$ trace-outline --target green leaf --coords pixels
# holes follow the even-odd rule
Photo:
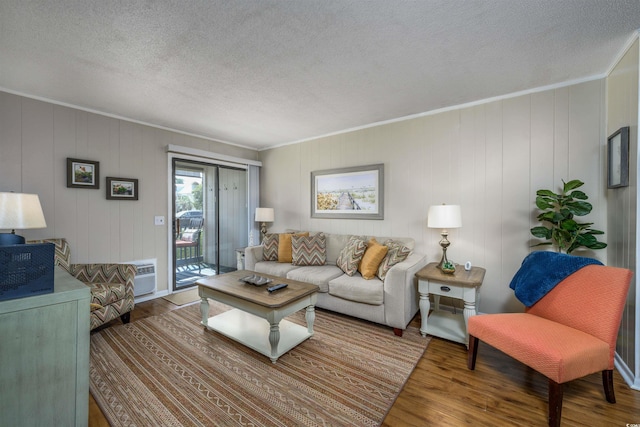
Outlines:
[[[583,192],[579,190],[578,190],[571,192],[570,195],[573,198],[581,200],[587,200],[588,198],[588,196]]]
[[[563,230],[571,232],[572,231],[576,231],[578,228],[578,224],[572,219],[567,219],[569,220],[565,220],[560,223],[560,226]]]
[[[544,196],[549,197],[554,199],[557,198],[557,194],[549,190],[538,190],[536,194],[539,196]]]
[[[572,218],[572,215],[567,211],[562,210],[559,212],[553,212],[553,222],[558,223]]]
[[[545,212],[541,214],[538,218],[538,219],[542,221],[546,221],[555,222],[556,216],[556,212],[552,211],[548,212]]]
[[[579,180],[571,180],[571,181],[564,183],[563,192],[566,193],[576,188],[580,188],[585,183]]]
[[[582,216],[586,215],[591,212],[592,208],[591,204],[587,202],[580,201],[578,202],[571,202],[566,204],[566,208],[570,210],[574,215],[578,216]]]
[[[569,209],[565,208],[563,208],[559,210],[558,214],[561,215],[561,219],[571,219],[573,218],[573,214],[572,213]]]
[[[530,229],[531,234],[539,238],[550,239],[551,237],[551,233],[552,233],[551,229],[542,226],[538,226]]]
[[[577,242],[584,246],[588,247],[597,243],[597,239],[592,235],[588,234],[583,234],[585,235],[581,235],[576,239],[576,243]]]
[[[603,231],[591,229],[592,230],[587,231],[587,234],[597,235],[601,235],[606,234]]]
[[[588,245],[589,249],[602,249],[607,247],[607,244],[602,242],[598,242],[596,243],[589,246]]]
[[[553,208],[553,204],[549,203],[549,201],[545,198],[541,197],[537,197],[536,200],[536,205],[539,209],[544,210],[544,209]]]

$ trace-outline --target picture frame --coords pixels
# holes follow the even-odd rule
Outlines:
[[[331,169],[311,172],[311,218],[350,219],[363,219],[380,220],[384,219],[384,163],[362,166]]]
[[[107,190],[106,198],[109,200],[138,200],[139,195],[138,190],[138,179],[128,178],[106,177]]]
[[[99,189],[100,180],[99,173],[99,162],[97,161],[84,160],[72,158],[67,158],[67,188]]]
[[[622,127],[608,137],[607,142],[607,183],[609,189],[624,187],[629,186],[629,127]]]

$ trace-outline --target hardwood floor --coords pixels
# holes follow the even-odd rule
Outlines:
[[[393,427],[454,426],[468,425],[479,426],[547,426],[547,381],[545,377],[485,344],[480,344],[475,371],[469,371],[466,366],[467,351],[465,346],[434,337],[381,426]],[[562,426],[623,426],[633,423],[640,424],[640,392],[630,389],[617,371],[614,371],[614,385],[617,404],[610,404],[605,401],[600,373],[568,383],[565,387],[562,420]],[[131,322],[179,308],[166,300],[160,298],[138,304],[132,312]],[[89,427],[105,427],[109,425],[94,400],[90,396]],[[418,327],[420,319],[419,313],[412,323]],[[102,327],[120,324],[118,319]]]

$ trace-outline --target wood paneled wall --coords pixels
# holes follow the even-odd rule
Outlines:
[[[535,193],[540,188],[560,189],[561,180],[580,179],[586,182],[584,188],[595,208],[587,218],[603,231],[607,229],[607,208],[605,170],[605,81],[600,79],[566,87],[520,96],[280,147],[259,152],[263,167],[261,173],[261,204],[276,208],[276,219],[270,230],[298,229],[324,232],[388,236],[410,236],[416,239],[416,249],[427,254],[430,260],[440,260],[440,230],[426,228],[427,211],[430,204],[461,204],[463,227],[450,231],[449,258],[462,264],[467,261],[486,268],[487,272],[481,291],[480,311],[485,312],[520,311],[522,307],[508,287],[511,279],[528,253],[532,242],[529,229],[536,225]],[[310,172],[318,170],[362,165],[385,163],[385,220],[348,220],[316,219],[310,217]],[[606,250],[588,254],[606,262]]]
[[[608,190],[607,195],[609,206],[608,228],[609,232],[608,260],[610,265],[628,268],[637,272],[638,263],[637,254],[637,240],[638,164],[638,129],[639,51],[639,44],[637,39],[607,77],[607,135],[611,135],[620,128],[626,126],[630,126],[629,143],[629,187]],[[616,350],[618,354],[633,373],[628,375],[635,377],[636,387],[640,387],[640,368],[637,364],[637,353],[640,346],[637,329],[638,303],[637,283],[638,279],[636,274],[629,292],[620,330]]]
[[[72,263],[99,262],[119,262],[154,258],[158,260],[158,291],[167,290],[168,227],[171,217],[168,208],[168,188],[172,183],[168,176],[166,145],[173,144],[257,161],[257,151],[207,140],[7,93],[0,91],[0,191],[35,193],[39,195],[47,223],[47,229],[19,231],[28,239],[63,237],[68,239],[72,248]],[[100,190],[66,188],[66,157],[100,161]],[[139,201],[106,201],[105,180],[107,176],[139,179]],[[154,226],[154,215],[166,216],[165,226]]]

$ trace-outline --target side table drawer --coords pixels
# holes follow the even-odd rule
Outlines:
[[[462,286],[450,284],[441,283],[433,281],[429,281],[429,294],[435,295],[446,296],[454,298],[462,299],[463,295],[464,287]]]

